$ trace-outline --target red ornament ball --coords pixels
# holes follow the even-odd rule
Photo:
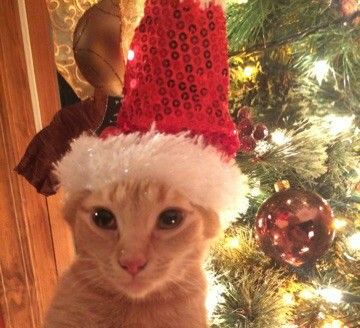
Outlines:
[[[299,267],[305,264],[312,264],[328,250],[331,245],[335,235],[333,225],[333,213],[331,208],[326,201],[316,194],[303,190],[288,189],[275,194],[263,203],[258,212],[256,218],[256,237],[263,251],[269,256],[282,264],[286,263],[296,267]]]
[[[264,124],[260,123],[255,126],[253,134],[254,139],[259,140],[263,140],[268,136],[269,132],[267,126]]]
[[[245,136],[240,138],[240,145],[239,150],[243,152],[248,153],[254,150],[256,146],[256,142],[254,138],[251,136]]]
[[[239,122],[244,119],[250,119],[251,117],[251,108],[247,106],[244,106],[240,108],[237,113],[237,119]]]
[[[240,137],[245,136],[249,136],[253,133],[254,127],[253,123],[248,119],[247,118],[243,118],[238,124],[237,126],[239,134]]]

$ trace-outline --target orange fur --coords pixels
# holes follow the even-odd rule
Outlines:
[[[66,202],[65,215],[72,228],[77,252],[77,257],[71,268],[62,279],[58,291],[47,316],[45,328],[203,328],[207,327],[205,304],[206,284],[202,266],[202,262],[207,249],[209,240],[215,236],[219,229],[219,219],[215,213],[197,206],[171,188],[165,186],[147,182],[129,182],[113,186],[95,193],[84,193]],[[178,228],[171,230],[158,230],[155,225],[158,215],[165,209],[170,207],[180,208],[187,213],[185,220]],[[91,222],[91,209],[101,206],[110,209],[116,216],[119,229],[113,231],[101,230]],[[118,261],[121,256],[134,257],[143,255],[149,262],[144,270],[134,277],[121,268]]]

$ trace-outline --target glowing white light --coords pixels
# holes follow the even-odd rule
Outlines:
[[[225,287],[217,282],[215,277],[213,273],[209,272],[206,273],[208,284],[208,293],[205,305],[207,310],[209,320],[211,318],[216,308],[216,307],[223,299],[222,295],[225,291]]]
[[[339,303],[342,301],[343,297],[343,293],[339,290],[335,288],[331,287],[329,287],[327,288],[318,290],[319,295],[327,301],[327,302],[332,303]]]
[[[272,148],[271,144],[267,141],[263,140],[259,141],[256,144],[255,152],[259,155],[261,156],[265,154]]]
[[[340,230],[346,226],[347,224],[347,222],[345,220],[336,218],[333,223],[333,225],[336,230]]]
[[[256,68],[253,66],[247,66],[245,67],[243,72],[245,77],[248,78],[252,77],[256,72]]]
[[[135,58],[135,52],[134,51],[130,49],[128,52],[128,60],[131,61]]]
[[[281,130],[282,129],[277,129],[271,134],[271,138],[272,142],[276,144],[277,145],[283,145],[287,143],[290,139],[290,138],[286,136],[285,131]]]
[[[307,288],[308,289],[305,289],[301,291],[300,290],[299,296],[304,299],[309,300],[307,299],[312,299],[314,296],[314,292],[313,294],[312,290]]]
[[[240,242],[239,237],[233,237],[229,238],[226,242],[226,247],[232,249],[236,249],[240,247]]]
[[[325,314],[323,312],[319,312],[318,314],[318,318],[321,319],[325,319]]]
[[[309,239],[312,239],[313,238],[315,234],[314,231],[309,231],[308,234]]]
[[[347,239],[347,243],[349,247],[353,250],[360,250],[360,232],[357,232],[351,236]]]
[[[317,60],[319,61],[315,61],[314,64],[312,72],[313,74],[316,78],[319,84],[321,84],[328,74],[330,67],[329,63],[325,60]]]
[[[259,186],[254,186],[256,187],[253,187],[250,191],[251,196],[256,197],[260,195],[261,194],[261,190]]]
[[[295,303],[293,295],[290,293],[285,293],[283,296],[283,302],[287,305],[293,305]]]
[[[308,252],[310,250],[309,247],[303,247],[300,251],[299,253],[303,254],[304,253]]]
[[[323,326],[323,328],[342,328],[343,326],[342,322],[339,320],[333,320],[333,321],[325,323]]]
[[[352,127],[355,117],[354,115],[350,116],[338,116],[331,114],[327,115],[324,119],[325,122],[328,126],[328,128],[331,134],[335,136],[340,133],[344,132],[348,130]]]

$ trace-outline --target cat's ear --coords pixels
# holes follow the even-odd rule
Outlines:
[[[208,239],[212,239],[216,237],[217,237],[221,230],[220,220],[218,214],[214,211],[209,209],[205,209],[199,206],[199,210],[202,216],[203,220],[203,233],[205,238]]]
[[[77,211],[81,205],[85,198],[89,197],[90,191],[86,190],[70,196],[65,200],[63,207],[63,215],[65,219],[69,224],[72,227],[75,221]]]

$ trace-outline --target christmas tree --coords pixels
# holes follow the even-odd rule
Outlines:
[[[359,162],[360,138],[358,126],[359,118],[360,84],[360,3],[356,0],[290,0],[241,0],[228,4],[227,13],[231,86],[230,106],[232,114],[238,125],[241,147],[237,160],[244,173],[248,175],[251,188],[249,210],[238,219],[213,249],[209,267],[211,285],[208,305],[214,327],[225,328],[246,327],[259,328],[322,327],[327,328],[360,327],[360,247]],[[291,186],[288,191],[281,191],[283,197],[277,196],[274,186],[278,190]],[[308,202],[321,205],[315,211]],[[295,213],[302,213],[302,218],[290,217]],[[316,219],[323,228],[316,231]],[[297,249],[302,242],[307,246]],[[304,241],[301,233],[307,233]],[[322,201],[316,194],[327,200]]]

